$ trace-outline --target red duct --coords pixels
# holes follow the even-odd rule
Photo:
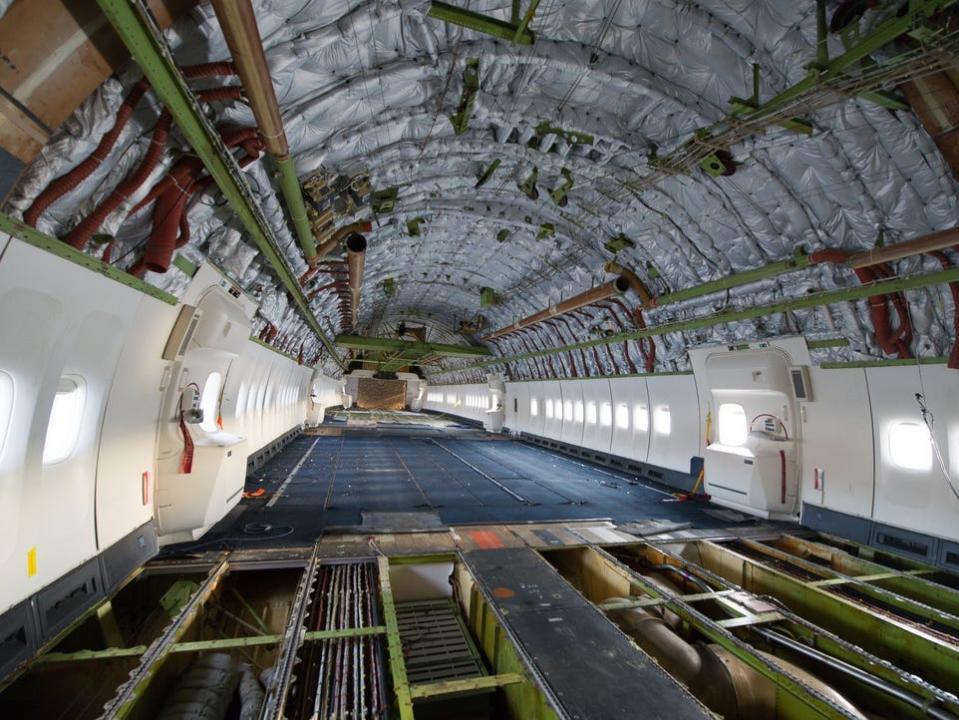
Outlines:
[[[639,343],[645,359],[645,372],[650,373],[654,372],[656,355],[656,346],[652,337],[641,338]],[[643,329],[647,328],[641,307],[637,307],[635,317],[637,327]]]
[[[959,282],[950,282],[949,286],[954,305],[954,330],[955,338],[953,348],[948,358],[947,367],[950,369],[959,369]],[[944,270],[951,268],[953,264],[946,254],[940,250],[928,253],[939,261]]]
[[[63,241],[78,249],[82,249],[111,213],[136,192],[148,178],[160,160],[169,132],[173,117],[165,108],[159,118],[154,130],[150,145],[139,166],[89,215],[70,231]],[[235,101],[242,97],[241,89],[237,87],[223,87],[198,92],[198,98],[206,102]],[[136,209],[142,208],[142,201]]]
[[[912,327],[905,300],[901,293],[875,295],[868,298],[871,318],[875,330],[876,340],[883,352],[889,354],[896,353],[901,360],[913,357],[909,347],[912,337]],[[853,268],[861,283],[868,284],[883,278],[891,277],[892,273],[886,264]],[[841,250],[831,249],[816,252],[810,255],[810,264],[830,263],[844,264],[851,254]],[[893,332],[887,301],[891,301],[899,319],[899,328]]]
[[[96,170],[100,163],[107,158],[136,107],[150,86],[149,82],[144,78],[133,86],[116,112],[114,124],[104,136],[92,154],[69,172],[53,181],[33,202],[24,214],[24,222],[35,227],[39,217],[47,208],[61,197],[71,191]],[[181,71],[186,78],[194,79],[236,75],[232,63],[222,62],[181,67]]]

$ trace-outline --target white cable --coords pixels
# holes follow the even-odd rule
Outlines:
[[[959,492],[953,484],[951,477],[940,449],[933,433],[934,421],[934,415],[927,407],[925,401],[925,397],[923,393],[915,393],[915,398],[919,406],[922,419],[929,433],[930,443],[940,469],[949,488],[958,501],[959,499]],[[920,372],[920,382],[924,392],[924,388],[921,373]]]

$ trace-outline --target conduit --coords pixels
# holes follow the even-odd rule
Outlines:
[[[309,223],[300,185],[294,164],[289,154],[289,147],[253,8],[250,0],[213,0],[213,6],[249,101],[267,152],[272,156],[280,175],[280,186],[307,262],[311,265],[318,259],[315,240]]]
[[[679,619],[667,611],[659,615],[642,608],[632,608],[624,610],[611,611],[607,614],[625,632],[632,637],[641,648],[657,660],[664,670],[681,682],[710,709],[728,720],[749,720],[775,717],[777,690],[775,683],[717,644],[693,644],[683,639],[678,633],[681,627]],[[760,652],[762,656],[828,699],[847,712],[849,717],[867,719],[845,697],[816,677],[795,665],[771,654]],[[609,601],[626,601],[628,598],[609,598]]]
[[[367,246],[366,238],[362,235],[355,233],[347,237],[347,259],[349,271],[349,284],[351,296],[351,308],[352,326],[356,324],[359,309],[361,292],[363,282],[365,263],[365,253]]]
[[[168,110],[163,109],[155,126],[148,149],[137,168],[122,181],[107,198],[98,205],[93,212],[76,225],[62,240],[76,249],[83,249],[88,241],[112,213],[132,196],[149,177],[159,162],[167,140],[172,122],[172,116]],[[239,87],[222,87],[197,92],[198,99],[207,102],[230,102],[238,100],[243,96]],[[147,202],[142,200],[135,209],[143,207]]]
[[[568,299],[518,321],[509,326],[499,329],[481,339],[486,340],[491,340],[521,329],[550,318],[555,317],[621,294],[627,291],[630,287],[629,281],[625,277],[621,276],[614,280]]]
[[[372,223],[368,221],[358,221],[339,228],[334,231],[329,240],[318,246],[316,251],[318,258],[324,258],[331,255],[336,252],[343,240],[352,234],[357,233],[368,233],[372,231]]]
[[[104,135],[91,155],[67,173],[51,182],[24,213],[24,221],[34,227],[41,214],[62,196],[72,191],[96,170],[99,165],[108,157],[120,135],[139,103],[150,86],[149,80],[143,78],[133,86],[116,112],[114,124],[108,132]],[[233,64],[224,62],[216,62],[182,67],[181,71],[186,79],[195,79],[234,76],[235,72]]]

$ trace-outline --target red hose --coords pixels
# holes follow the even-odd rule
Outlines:
[[[953,282],[948,283],[954,305],[954,333],[955,337],[952,350],[948,358],[947,367],[950,369],[959,369],[959,282]],[[946,254],[940,251],[934,251],[929,253],[933,257],[939,261],[943,269],[948,269],[954,266]]]
[[[655,369],[656,347],[655,343],[652,337],[640,338],[640,346],[645,358],[645,372],[649,373],[653,373]],[[638,307],[636,311],[636,325],[641,329],[647,328],[642,312],[642,308]]]
[[[147,79],[142,79],[133,86],[116,112],[114,125],[102,138],[94,152],[69,172],[53,181],[46,188],[33,202],[24,214],[24,222],[35,227],[39,216],[52,204],[61,197],[74,189],[93,172],[110,153],[120,134],[132,115],[134,108],[142,98],[149,86]]]
[[[181,409],[180,418],[180,428],[183,436],[184,446],[179,468],[180,474],[190,474],[192,471],[192,465],[194,454],[194,444],[190,433],[184,419],[184,414]]]
[[[786,504],[787,486],[787,467],[785,451],[780,449],[779,451],[781,462],[781,504]]]
[[[24,222],[35,227],[40,215],[59,198],[75,189],[79,184],[93,173],[103,160],[107,158],[136,107],[151,85],[144,77],[132,87],[116,112],[114,124],[109,131],[105,134],[92,154],[67,173],[51,182],[24,213]],[[181,70],[186,78],[195,79],[237,75],[232,62],[218,62],[182,67]]]
[[[904,296],[899,293],[873,295],[868,298],[870,315],[875,331],[876,341],[884,353],[889,354],[895,353],[901,360],[913,357],[909,346],[912,339],[912,326]],[[892,276],[891,270],[884,264],[853,269],[858,279],[864,285]],[[830,263],[843,264],[849,256],[844,250],[828,249],[812,253],[809,258],[811,264]],[[899,328],[893,332],[887,301],[892,303],[899,320]]]

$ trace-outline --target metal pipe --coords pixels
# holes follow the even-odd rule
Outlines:
[[[775,632],[759,628],[753,630],[771,642],[778,644],[795,652],[822,663],[832,669],[854,678],[864,684],[886,693],[909,705],[922,711],[928,716],[937,720],[957,720],[955,715],[943,709],[929,706],[926,700],[915,694],[896,686],[849,663]]]
[[[865,299],[869,297],[919,288],[946,284],[959,281],[959,267],[943,271],[907,276],[901,276],[862,285],[837,289],[790,299],[767,305],[756,306],[706,315],[610,336],[605,338],[575,343],[543,351],[539,354],[552,354],[617,342],[627,339],[639,339],[715,326],[720,324],[762,317],[795,310],[829,305],[835,303]],[[457,368],[461,371],[486,366],[495,362],[513,361],[523,359],[525,355],[515,355]]]
[[[951,228],[895,244],[876,248],[863,252],[850,255],[846,260],[846,264],[855,269],[898,260],[912,255],[928,253],[945,249],[959,244],[959,228]]]
[[[325,258],[333,254],[346,237],[354,233],[367,233],[372,231],[372,223],[368,221],[359,221],[344,226],[335,230],[329,239],[317,247],[316,251],[318,258]]]
[[[349,270],[349,283],[351,294],[351,308],[353,325],[356,325],[365,266],[365,253],[367,246],[366,238],[362,235],[355,233],[347,237],[347,258]]]
[[[631,286],[626,278],[621,276],[612,281],[586,291],[518,321],[509,326],[497,330],[481,339],[490,340],[521,329],[542,321],[624,293]]]
[[[632,271],[613,261],[608,261],[604,268],[607,273],[616,274],[625,278],[629,283],[630,287],[639,297],[643,305],[648,306],[652,301],[652,295],[640,278]]]
[[[213,7],[229,48],[263,140],[278,170],[281,189],[307,262],[312,265],[317,259],[315,240],[309,222],[296,169],[291,157],[280,111],[252,5],[251,0],[212,0]]]

